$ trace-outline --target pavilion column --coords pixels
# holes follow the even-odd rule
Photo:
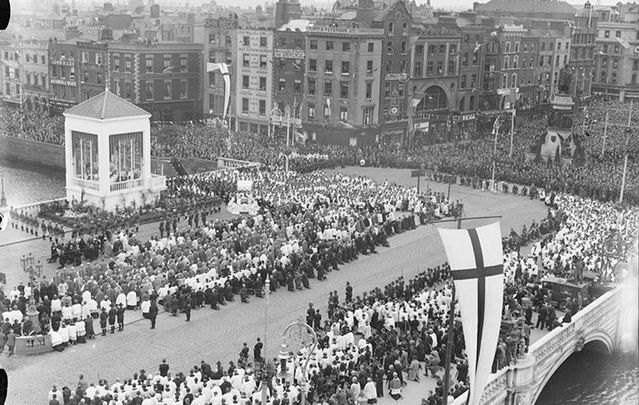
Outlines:
[[[99,177],[99,192],[103,195],[110,192],[110,159],[109,140],[109,136],[108,132],[103,132],[98,134],[98,145]]]

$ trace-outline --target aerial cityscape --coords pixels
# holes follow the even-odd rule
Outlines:
[[[638,2],[535,0],[334,0],[175,0],[13,0],[8,26],[0,37],[0,405],[355,405],[359,404],[490,405],[637,404],[639,400],[639,8]]]

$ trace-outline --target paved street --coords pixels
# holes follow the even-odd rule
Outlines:
[[[433,226],[422,226],[415,230],[391,238],[391,247],[379,249],[379,254],[364,256],[355,262],[342,266],[340,271],[330,273],[327,280],[322,282],[312,281],[310,290],[292,293],[280,290],[270,297],[270,304],[267,310],[263,299],[252,298],[250,304],[242,304],[237,301],[226,306],[220,311],[205,309],[194,311],[190,323],[186,323],[183,317],[174,318],[164,313],[159,316],[157,330],[150,330],[148,320],[139,320],[128,324],[123,332],[68,349],[61,353],[54,352],[32,357],[8,357],[4,354],[0,355],[0,363],[9,373],[9,389],[8,404],[43,404],[52,384],[75,386],[78,374],[83,373],[89,381],[97,382],[100,377],[112,381],[116,378],[127,378],[142,368],[154,374],[162,358],[166,358],[173,372],[184,371],[204,358],[209,362],[236,360],[243,341],[253,345],[257,336],[264,338],[267,324],[266,350],[269,356],[275,356],[281,343],[281,333],[287,325],[301,317],[310,301],[325,314],[327,298],[330,291],[337,290],[342,298],[346,281],[351,281],[356,295],[375,287],[384,285],[403,274],[407,278],[428,267],[440,264],[445,260],[443,250]],[[519,197],[478,191],[463,187],[451,186],[451,199],[464,199],[465,216],[502,215],[502,232],[507,234],[513,226],[516,230],[546,215],[546,208],[541,202]],[[348,173],[369,175],[380,182],[386,178],[408,185],[414,184],[407,170],[346,168]],[[428,384],[413,384],[408,387],[406,403],[415,404],[428,393]],[[448,185],[431,183],[429,187],[445,193]],[[140,319],[140,315],[127,313],[127,320]],[[478,225],[473,221],[467,221],[464,226]],[[23,250],[20,243],[14,250]],[[268,309],[268,323],[264,319]],[[455,224],[441,224],[451,227]]]

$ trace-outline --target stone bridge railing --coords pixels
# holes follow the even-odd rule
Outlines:
[[[573,316],[571,323],[555,329],[532,344],[526,357],[518,360],[516,364],[505,368],[490,376],[480,403],[484,405],[510,404],[527,405],[534,404],[547,382],[562,363],[573,353],[582,350],[585,344],[597,341],[611,354],[617,343],[617,335],[621,305],[621,288],[617,287],[603,295]],[[462,405],[466,403],[467,394],[465,392],[452,403],[456,405]]]

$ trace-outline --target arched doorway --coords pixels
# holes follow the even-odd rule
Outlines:
[[[448,140],[448,117],[449,103],[447,94],[439,85],[434,85],[427,88],[420,100],[415,109],[416,128],[414,138],[414,146],[421,146],[445,142]]]

